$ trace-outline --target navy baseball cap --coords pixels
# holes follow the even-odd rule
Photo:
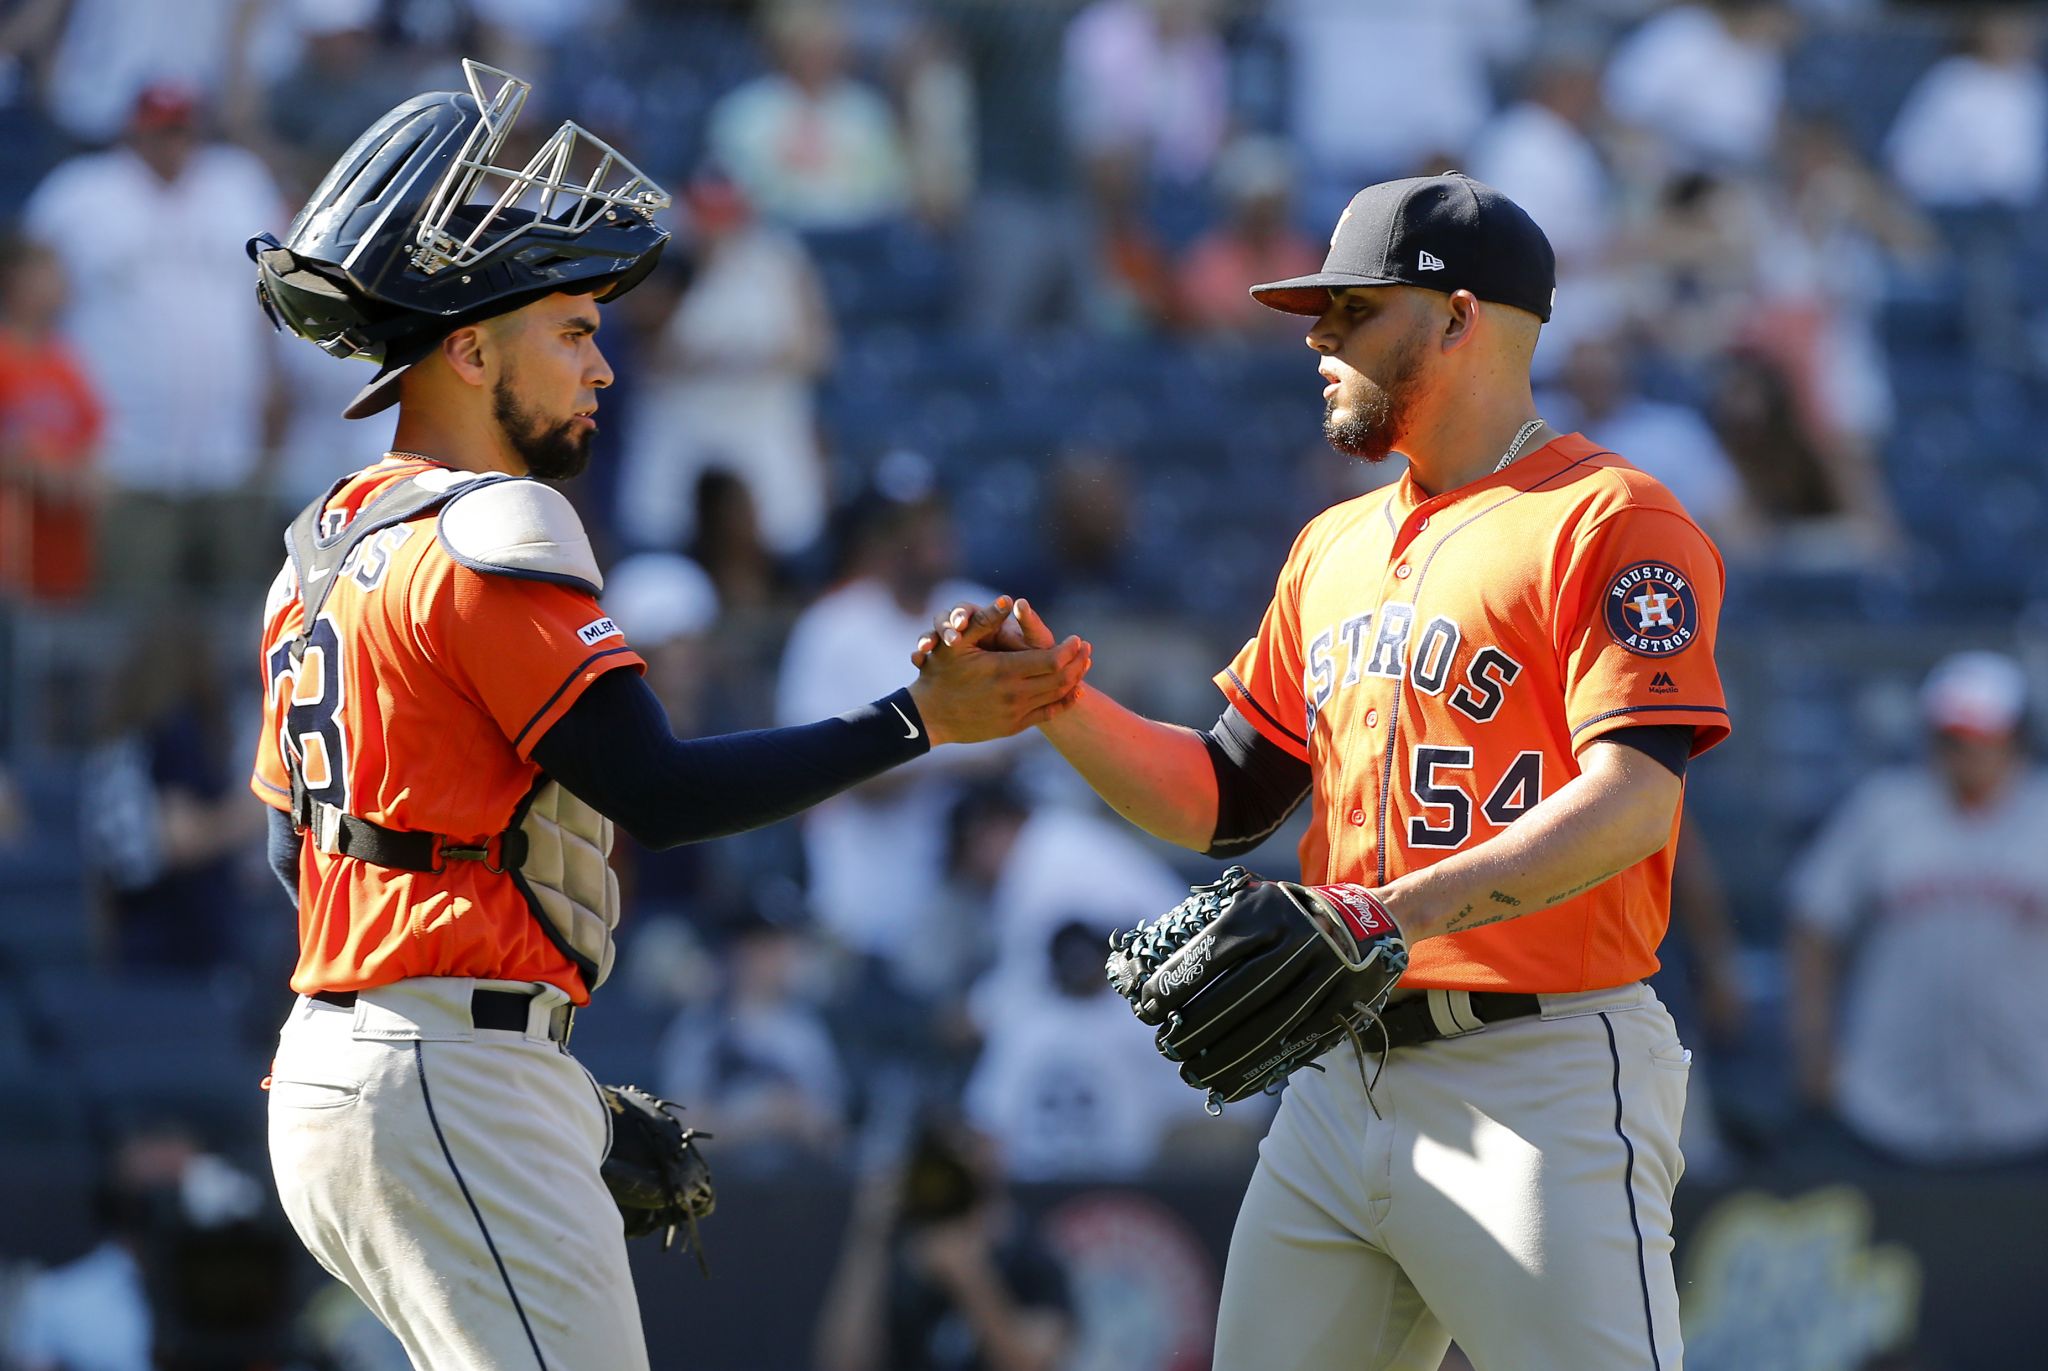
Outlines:
[[[1454,170],[1441,175],[1389,181],[1369,186],[1354,196],[1334,230],[1321,272],[1251,287],[1251,294],[1262,304],[1289,313],[1317,316],[1327,311],[1334,289],[1401,284],[1449,293],[1464,288],[1480,299],[1520,308],[1547,322],[1551,317],[1556,281],[1555,256],[1547,237],[1526,211],[1501,192]]]

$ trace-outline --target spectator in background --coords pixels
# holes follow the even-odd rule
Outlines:
[[[1223,221],[1191,244],[1177,273],[1182,308],[1189,326],[1202,331],[1277,339],[1300,335],[1299,324],[1256,303],[1246,287],[1246,282],[1281,279],[1315,270],[1323,246],[1296,228],[1292,219],[1295,175],[1291,154],[1284,141],[1259,135],[1243,135],[1228,143],[1217,160],[1213,183],[1224,210]]]
[[[831,363],[835,340],[828,308],[808,254],[791,234],[761,221],[736,184],[705,174],[684,191],[696,253],[693,276],[657,340],[638,395],[619,480],[618,525],[633,546],[676,550],[693,534],[694,498],[700,474],[714,468],[730,471],[747,484],[767,547],[783,557],[799,552],[818,538],[826,515],[827,483],[813,412],[813,387]]]
[[[260,132],[277,146],[281,171],[296,194],[308,195],[326,170],[366,127],[420,89],[412,64],[378,40],[382,0],[299,0],[288,6],[301,48],[297,62],[267,90]],[[446,82],[449,73],[437,71],[434,78]]]
[[[1822,569],[1869,564],[1893,546],[1897,535],[1886,492],[1866,455],[1813,430],[1801,414],[1791,384],[1771,359],[1740,349],[1721,360],[1708,414],[1713,431],[1739,471],[1769,556],[1782,564]]]
[[[780,0],[767,9],[763,23],[779,70],[753,80],[726,95],[712,111],[708,149],[762,213],[782,224],[805,230],[853,229],[875,225],[900,215],[908,204],[904,159],[894,114],[880,93],[848,73],[845,37],[837,12],[822,0]]]
[[[1802,1095],[1815,1109],[1835,1111],[1858,1138],[1895,1159],[1926,1165],[1960,1165],[2048,1157],[2048,1000],[2040,992],[2048,966],[2048,777],[2030,761],[2024,733],[2028,686],[2019,664],[1994,652],[1966,652],[1945,659],[1930,675],[1921,694],[1932,762],[1877,774],[1851,796],[1796,865],[1788,882],[1794,1045]]]
[[[716,648],[711,635],[721,616],[718,591],[702,568],[687,558],[673,553],[642,553],[624,559],[607,571],[600,603],[646,661],[645,681],[663,705],[672,731],[682,738],[722,732],[707,719],[707,697],[712,681]],[[720,869],[721,845],[689,843],[659,850],[644,847],[625,833],[619,835],[614,860],[620,874],[622,907],[634,909],[636,922],[662,917],[688,917],[704,899]]]
[[[932,1125],[923,1128],[898,1172],[870,1179],[857,1197],[838,1264],[818,1319],[814,1360],[820,1371],[1055,1371],[1074,1343],[1073,1299],[1065,1273],[1051,1248],[1004,1197],[993,1146],[958,1126]]]
[[[86,759],[82,805],[88,852],[106,902],[113,960],[122,968],[205,970],[225,963],[240,952],[240,899],[234,857],[262,844],[263,820],[228,770],[229,723],[216,664],[202,626],[183,615],[169,614],[151,620],[108,683],[97,742]]]
[[[958,327],[982,337],[1004,339],[1035,326],[1067,323],[1079,314],[1092,258],[1088,228],[1063,131],[1060,78],[1067,13],[1053,5],[993,5],[984,0],[928,0],[924,8],[941,16],[959,43],[974,93],[977,146],[977,191],[965,225]]]
[[[2023,216],[2040,202],[2048,172],[2048,78],[2040,63],[2040,18],[2035,12],[1988,9],[1970,24],[1959,52],[1934,65],[1911,90],[1896,118],[1884,149],[1894,181],[1920,205],[1940,215],[1962,280],[1961,316],[1979,360],[2008,367],[2028,351],[2027,329],[2016,285]]]
[[[2032,206],[2040,199],[2048,166],[2048,82],[2040,63],[2040,19],[2033,11],[2020,7],[1987,7],[1970,24],[1957,52],[1932,66],[1910,90],[1888,134],[1885,151],[1893,179],[1918,202],[1928,208],[1963,209],[1994,206],[2017,210]]]
[[[971,996],[971,1015],[985,1034],[1003,1021],[1029,1017],[1043,1005],[1066,997],[1047,955],[1053,935],[1069,922],[1081,922],[1092,928],[1129,928],[1160,915],[1187,895],[1186,883],[1142,840],[1105,818],[1091,803],[1089,808],[1017,805],[1006,814],[999,805],[966,837],[973,861],[968,874],[987,880],[982,922],[994,956]]]
[[[1604,101],[1615,116],[1655,140],[1645,159],[1664,170],[1759,167],[1774,146],[1785,87],[1785,53],[1797,29],[1797,18],[1778,0],[1706,0],[1674,5],[1651,18],[1613,48],[1604,81]]]
[[[49,71],[46,100],[55,119],[71,137],[86,145],[104,145],[122,135],[137,103],[149,90],[167,85],[218,100],[239,75],[256,6],[246,0],[84,0],[71,0]],[[265,216],[274,212],[275,204],[264,206]]]
[[[1205,1121],[1200,1096],[1162,1066],[1149,1029],[1135,1019],[1126,1000],[1112,991],[1102,971],[1111,924],[1090,917],[1069,918],[1056,925],[1040,951],[1050,992],[992,1015],[985,1027],[984,1048],[965,1089],[964,1108],[977,1129],[1002,1140],[1012,1176],[1025,1181],[1129,1179],[1143,1174],[1158,1161],[1169,1133],[1179,1125]]]
[[[788,637],[776,690],[777,722],[828,716],[899,687],[913,672],[902,644],[916,642],[939,614],[964,601],[986,604],[993,592],[953,577],[957,553],[952,520],[928,464],[914,454],[896,453],[882,461],[873,487],[848,511],[844,579],[801,613]],[[943,870],[944,816],[956,797],[956,779],[965,771],[1001,763],[1005,748],[980,747],[915,762],[814,807],[801,820],[809,880],[808,898],[826,930],[846,948],[874,957],[899,991],[930,1001],[954,988],[932,924]]]
[[[1097,0],[1075,15],[1065,37],[1062,91],[1070,146],[1084,159],[1129,154],[1140,181],[1187,189],[1203,182],[1221,145],[1229,120],[1228,57],[1212,14],[1213,0]]]
[[[916,24],[899,48],[893,65],[894,89],[900,111],[910,206],[922,221],[935,229],[950,230],[962,216],[972,198],[977,176],[975,93],[972,77],[950,34],[930,20]]]
[[[18,238],[0,240],[0,593],[40,603],[73,603],[85,597],[92,585],[99,490],[96,466],[103,421],[99,401],[57,328],[65,306],[66,284],[61,263],[49,248]]]
[[[836,1158],[848,1115],[848,1092],[838,1053],[819,1008],[803,991],[817,979],[806,961],[820,945],[785,912],[800,904],[793,889],[784,894],[771,886],[730,897],[703,920],[720,949],[723,968],[716,1000],[680,1014],[660,1043],[660,1093],[689,1103],[694,1117],[723,1144],[728,1165],[762,1172],[829,1167]]]
[[[199,1153],[189,1133],[174,1125],[159,1125],[133,1133],[117,1142],[105,1162],[93,1196],[98,1242],[84,1257],[29,1279],[21,1293],[8,1340],[8,1365],[20,1371],[156,1371],[155,1324],[145,1284],[143,1260],[145,1244]]]
[[[276,539],[264,534],[269,507],[260,491],[275,357],[263,312],[250,308],[250,265],[242,246],[253,227],[278,221],[279,195],[261,161],[244,149],[203,139],[196,95],[160,84],[147,88],[135,102],[124,143],[107,151],[80,155],[57,167],[34,192],[24,212],[25,230],[62,260],[72,290],[66,327],[109,414],[102,464],[110,487],[102,540],[105,591],[130,602],[158,603],[181,590],[254,590],[276,570]]]
[[[1631,454],[1631,460],[1664,483],[1728,554],[1753,545],[1756,536],[1741,477],[1705,418],[1688,406],[1652,400],[1639,391],[1632,373],[1633,350],[1622,335],[1584,337],[1571,348],[1558,380],[1558,391],[1545,397],[1542,407],[1553,424],[1566,431],[1578,430],[1604,447]]]
[[[1148,211],[1147,194],[1137,150],[1127,148],[1116,152],[1103,151],[1084,164],[1093,234],[1093,288],[1086,293],[1084,320],[1099,331],[1114,334],[1171,330],[1183,320],[1184,296],[1167,246]]]
[[[1553,375],[1577,338],[1607,330],[1621,313],[1621,274],[1614,259],[1618,213],[1617,194],[1595,135],[1604,113],[1600,95],[1600,48],[1580,35],[1549,37],[1524,68],[1520,98],[1497,114],[1478,134],[1464,162],[1473,177],[1502,191],[1526,208],[1548,237],[1556,257],[1559,298],[1567,304],[1541,332],[1535,363],[1539,380]]]
[[[1272,12],[1285,37],[1292,64],[1291,142],[1306,154],[1313,179],[1305,216],[1315,223],[1334,222],[1359,185],[1417,173],[1418,168],[1466,149],[1493,111],[1492,72],[1520,57],[1534,28],[1530,0],[1355,0],[1341,5],[1322,0],[1278,0]]]

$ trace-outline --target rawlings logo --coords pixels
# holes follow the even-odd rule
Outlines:
[[[1180,989],[1193,983],[1199,976],[1214,948],[1214,935],[1205,932],[1189,943],[1185,949],[1161,970],[1158,992],[1167,992]]]
[[[1354,937],[1363,943],[1393,932],[1392,925],[1380,904],[1365,887],[1353,884],[1343,884],[1316,887],[1331,903],[1345,921]]]

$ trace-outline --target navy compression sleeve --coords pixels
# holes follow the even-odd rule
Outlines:
[[[1214,726],[1202,735],[1218,785],[1218,815],[1216,829],[1205,855],[1216,857],[1238,856],[1258,846],[1288,817],[1307,795],[1312,780],[1309,766],[1267,739],[1233,706],[1226,707]]]
[[[645,846],[660,848],[725,836],[777,822],[929,750],[929,739],[907,689],[839,716],[804,725],[686,740],[674,738],[661,702],[635,672],[614,669],[595,681],[532,748],[532,759],[573,794],[619,824]]]

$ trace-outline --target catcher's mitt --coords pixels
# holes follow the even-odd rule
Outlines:
[[[704,1260],[697,1228],[698,1221],[714,1212],[715,1198],[710,1171],[696,1140],[710,1136],[684,1126],[671,1110],[680,1108],[636,1086],[601,1087],[602,1097],[611,1114],[611,1145],[602,1165],[602,1177],[620,1210],[626,1238],[632,1239],[665,1230],[664,1251],[673,1244],[679,1227],[687,1230],[686,1247],[696,1251],[701,1266]]]
[[[1141,1020],[1158,1027],[1155,1043],[1188,1083],[1209,1093],[1209,1111],[1272,1088],[1346,1034],[1354,1036],[1373,1021],[1408,964],[1408,945],[1384,907],[1363,886],[1311,886],[1264,880],[1235,865],[1213,883],[1194,887],[1188,897],[1161,918],[1113,938],[1107,975]]]

